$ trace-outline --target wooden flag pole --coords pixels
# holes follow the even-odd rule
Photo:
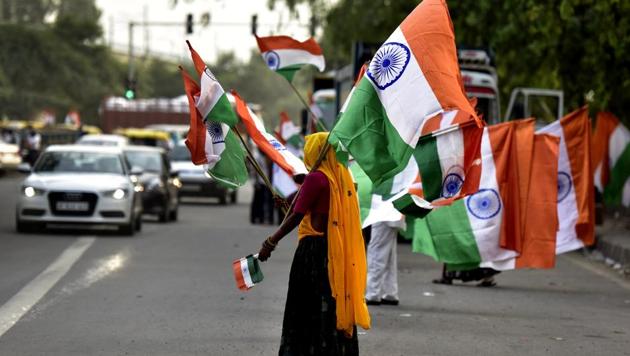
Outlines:
[[[274,198],[280,198],[280,196],[273,187],[271,182],[263,170],[255,159],[251,151],[242,136],[239,130],[235,127],[233,127],[246,151],[248,160],[252,165],[258,174],[263,180],[264,183],[271,192]],[[288,211],[288,208],[285,202],[282,206],[283,213],[286,215]]]
[[[310,127],[311,120],[315,120],[316,126],[317,124],[317,129],[321,131],[322,132],[328,131],[324,126],[320,119],[313,112],[310,107],[294,85],[291,81],[288,81],[290,86],[298,97],[302,103],[305,108],[309,113],[310,114],[308,123]]]

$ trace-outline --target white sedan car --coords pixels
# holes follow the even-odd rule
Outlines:
[[[80,145],[109,146],[117,147],[121,147],[129,145],[129,138],[120,135],[106,134],[89,134],[81,137],[77,140],[76,144]]]
[[[142,204],[141,197],[141,187],[135,183],[135,176],[143,172],[129,172],[121,149],[113,147],[69,145],[49,146],[39,158],[21,187],[21,192],[16,209],[16,228],[19,233],[34,230],[47,224],[116,225],[122,234],[130,235],[141,229]]]

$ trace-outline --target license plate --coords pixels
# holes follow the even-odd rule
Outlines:
[[[201,186],[199,185],[184,185],[180,188],[182,191],[193,192],[197,192],[201,190]]]
[[[60,201],[62,202],[57,202],[56,205],[57,210],[62,211],[88,211],[89,209],[89,204],[86,202],[68,202]]]

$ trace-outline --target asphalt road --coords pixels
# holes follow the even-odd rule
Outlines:
[[[130,238],[92,231],[60,231],[21,235],[14,232],[14,207],[20,182],[19,177],[1,177],[0,183],[0,355],[277,355],[290,261],[297,243],[295,235],[285,238],[269,262],[262,265],[266,280],[245,294],[236,289],[231,268],[232,259],[254,252],[274,227],[250,225],[248,221],[248,188],[242,191],[237,205],[222,207],[211,201],[188,203],[180,206],[180,221],[163,225],[150,218],[145,219],[142,233]],[[559,257],[556,269],[543,271],[517,271],[500,274],[497,288],[432,285],[429,280],[439,275],[441,266],[426,257],[411,253],[409,245],[401,244],[399,248],[399,278],[401,306],[371,306],[372,328],[359,334],[361,355],[630,355],[630,286],[605,268],[592,264],[577,254]]]

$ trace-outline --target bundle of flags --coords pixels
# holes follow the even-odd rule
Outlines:
[[[199,80],[199,84],[181,67],[184,85],[189,104],[190,116],[190,128],[185,142],[191,154],[192,162],[197,165],[206,165],[208,174],[212,176],[217,182],[230,187],[237,187],[246,183],[248,176],[244,161],[244,153],[240,143],[233,130],[238,120],[224,91],[214,75],[191,45],[187,41]]]

